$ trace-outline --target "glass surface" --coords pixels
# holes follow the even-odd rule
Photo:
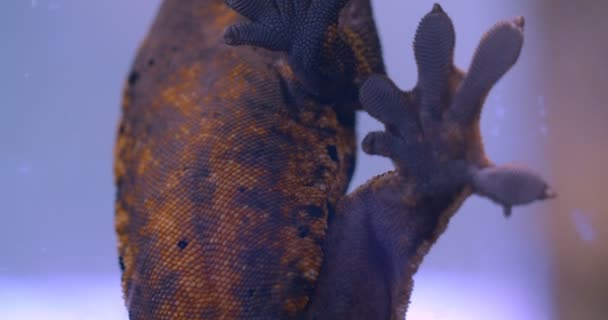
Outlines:
[[[512,218],[505,220],[498,206],[476,196],[468,199],[424,261],[416,280],[409,319],[603,319],[608,312],[608,206],[605,200],[608,156],[608,110],[605,105],[608,47],[603,31],[608,29],[603,15],[608,5],[600,1],[567,1],[447,0],[440,3],[453,20],[456,31],[456,64],[466,70],[481,34],[499,20],[522,15],[526,18],[524,49],[516,66],[502,79],[488,97],[482,117],[482,132],[488,155],[495,163],[521,162],[541,172],[556,188],[560,196],[556,201],[515,208]],[[120,284],[113,219],[115,193],[112,178],[112,154],[122,86],[139,43],[144,36],[159,4],[159,0],[101,1],[61,0],[4,0],[0,2],[0,91],[4,100],[0,105],[0,319],[126,319]],[[418,21],[431,8],[433,1],[381,1],[373,1],[389,75],[405,90],[415,85],[416,73],[411,44]],[[373,176],[391,169],[389,161],[360,153],[351,190]],[[359,113],[359,140],[369,131],[381,128],[379,123]]]

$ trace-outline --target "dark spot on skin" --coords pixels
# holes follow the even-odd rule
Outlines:
[[[177,245],[180,250],[181,250],[185,249],[188,245],[188,241],[186,240],[180,240]]]
[[[239,186],[237,190],[242,193],[246,191],[246,188],[243,186]]]
[[[339,161],[337,151],[337,149],[335,145],[329,145],[326,147],[327,151],[327,152],[330,157],[334,162],[338,162]]]
[[[322,208],[318,206],[313,205],[309,205],[305,207],[306,212],[312,217],[316,218],[320,218],[324,216],[324,213]]]
[[[176,52],[180,49],[176,46],[172,46],[171,49],[172,52]]]
[[[149,61],[148,59],[148,66],[150,66],[150,67],[155,65],[155,61],[154,59],[150,59]]]
[[[125,130],[125,125],[123,124],[121,124],[119,128],[119,133],[120,135],[124,134]]]
[[[128,84],[132,86],[138,81],[140,76],[138,72],[134,70],[134,71],[131,72],[128,77]]]
[[[125,267],[124,260],[122,256],[119,256],[119,265],[121,272],[124,272],[125,271]]]
[[[309,234],[310,230],[309,227],[305,226],[299,226],[298,229],[298,235],[300,238],[304,238],[305,237]]]

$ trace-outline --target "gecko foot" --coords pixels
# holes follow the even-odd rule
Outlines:
[[[523,43],[523,18],[500,22],[488,31],[481,40],[467,74],[453,65],[454,39],[454,28],[448,16],[438,4],[420,21],[414,41],[414,50],[418,71],[418,83],[412,91],[401,91],[388,78],[381,76],[372,76],[361,86],[360,101],[366,111],[385,125],[385,131],[368,133],[363,142],[363,148],[366,153],[390,157],[401,174],[418,179],[418,185],[427,185],[425,192],[458,188],[469,185],[475,193],[487,197],[503,206],[505,215],[510,215],[512,206],[553,197],[544,180],[531,170],[509,166],[495,166],[488,160],[484,150],[479,128],[479,118],[485,98],[492,87],[511,67],[517,60]]]
[[[287,53],[289,63],[297,76],[306,89],[317,95],[322,96],[327,86],[332,86],[334,82],[352,77],[355,62],[353,54],[349,46],[341,38],[338,28],[339,13],[349,0],[226,0],[226,4],[242,15],[246,17],[251,21],[229,26],[224,35],[225,42],[231,46],[250,45]]]

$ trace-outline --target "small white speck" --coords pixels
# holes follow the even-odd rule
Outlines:
[[[36,0],[31,0],[30,3],[30,7],[33,8],[37,7],[38,3],[38,1]]]
[[[492,136],[499,136],[500,134],[500,127],[496,126],[492,128],[491,133]]]
[[[40,250],[41,253],[47,253],[48,249],[45,247],[41,247]]]
[[[546,136],[548,133],[548,128],[546,124],[542,124],[539,129],[539,130],[541,134],[541,135]]]
[[[29,72],[25,72],[23,75],[24,79],[27,80],[31,77],[31,74]]]

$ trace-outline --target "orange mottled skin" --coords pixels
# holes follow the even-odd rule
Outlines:
[[[115,174],[117,187],[116,220],[123,288],[130,319],[188,319],[285,318],[298,316],[309,303],[321,266],[328,217],[345,192],[353,170],[355,153],[354,112],[360,107],[355,97],[338,95],[321,101],[297,87],[297,80],[283,54],[250,47],[232,47],[223,43],[222,34],[227,26],[243,20],[220,0],[166,0],[139,51],[130,73],[124,94],[123,111],[116,148]],[[328,39],[335,38],[339,32],[350,45],[356,57],[355,76],[344,80],[358,86],[368,74],[384,72],[368,2],[356,0],[342,11],[340,28],[328,29]],[[350,14],[364,12],[364,19],[352,20]],[[357,31],[358,23],[364,23],[366,35]],[[331,39],[325,45],[331,49]]]

